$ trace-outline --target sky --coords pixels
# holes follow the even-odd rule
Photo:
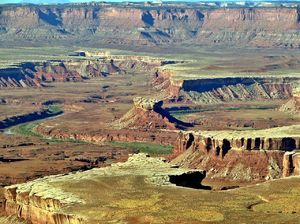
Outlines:
[[[39,4],[40,4],[44,2],[50,3],[48,2],[54,3],[58,3],[75,2],[81,2],[98,1],[96,0],[0,0],[0,4],[15,3],[27,2]],[[249,1],[247,2],[254,1],[264,1],[262,0],[220,0],[223,1]],[[212,0],[179,0],[182,1],[188,1],[193,2],[202,1],[214,1]],[[110,2],[118,2],[127,1],[125,0],[105,0],[103,1]],[[134,2],[134,1],[138,1],[140,2],[147,1],[145,0],[128,0]],[[288,0],[270,0],[273,1],[290,1]],[[178,1],[176,0],[170,0],[173,1]],[[298,0],[294,0],[292,1],[296,1]],[[269,0],[264,0],[267,1]],[[102,0],[98,0],[100,1]],[[219,0],[215,0],[217,1]]]

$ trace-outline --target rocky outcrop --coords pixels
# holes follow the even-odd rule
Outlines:
[[[99,143],[107,141],[134,142],[146,142],[159,144],[166,145],[173,145],[174,141],[176,140],[177,134],[175,131],[153,130],[143,130],[139,129],[138,131],[133,129],[118,129],[120,130],[112,129],[100,129],[96,131],[82,132],[76,132],[72,130],[61,129],[53,127],[45,126],[41,124],[36,129],[37,132],[45,136],[60,139],[72,139],[80,141]]]
[[[129,72],[146,71],[150,72],[161,64],[161,60],[151,59],[144,59],[140,57],[131,56],[125,57],[127,56],[119,57],[110,56],[108,57],[97,57],[78,60],[68,60],[52,61],[29,63],[22,63],[16,66],[18,68],[8,68],[0,69],[0,88],[30,87],[40,87],[50,82],[66,82],[70,81],[75,82],[79,82],[85,79],[100,77],[105,77],[111,75],[123,75]]]
[[[280,105],[279,111],[285,112],[291,114],[291,115],[295,115],[299,113],[300,111],[300,95],[298,92],[297,94],[293,94],[293,97],[289,99],[286,103],[281,106]]]
[[[113,123],[114,126],[119,129],[123,128],[140,129],[149,130],[166,129],[170,130],[183,129],[192,125],[181,121],[170,115],[167,111],[162,108],[163,101],[159,101],[154,99],[150,99],[141,97],[137,97],[133,99],[134,105],[132,109],[128,112],[121,118]]]
[[[170,99],[177,101],[186,101],[198,104],[215,104],[236,101],[259,101],[277,99],[289,99],[295,95],[294,101],[289,102],[279,110],[288,110],[288,108],[293,106],[297,100],[297,92],[300,85],[300,79],[295,76],[259,76],[251,75],[246,77],[242,75],[241,76],[237,75],[227,76],[217,78],[203,77],[196,79],[195,78],[191,79],[188,75],[184,76],[178,75],[176,70],[162,66],[155,72],[152,84],[155,89],[166,92]]]
[[[46,177],[26,183],[5,187],[5,210],[8,215],[16,215],[34,224],[75,224],[90,223],[96,220],[88,220],[95,217],[74,215],[67,208],[78,205],[83,206],[87,203],[91,203],[91,201],[86,201],[86,198],[81,198],[74,192],[64,185],[72,184],[78,185],[85,184],[89,181],[103,181],[102,177],[109,178],[119,178],[131,176],[142,178],[140,184],[148,184],[167,187],[181,186],[183,187],[202,188],[201,182],[205,177],[205,172],[200,170],[196,170],[177,168],[168,163],[162,158],[152,158],[145,154],[134,154],[124,163],[117,163],[105,168],[96,168],[88,171],[75,173],[67,175],[59,175]]]
[[[40,87],[41,85],[41,83],[34,79],[34,77],[29,74],[28,74],[21,68],[8,68],[6,69],[0,69],[0,88],[8,88],[23,87],[21,88],[30,87]]]
[[[293,92],[291,83],[296,80],[292,78],[277,78],[232,78],[210,79],[189,80],[185,80],[182,85],[180,95],[181,93],[182,97],[193,102],[205,104],[218,103],[236,101],[262,100],[275,99],[287,99],[291,97]]]
[[[175,43],[183,43],[208,44],[245,45],[269,47],[287,47],[298,48],[300,43],[299,28],[299,11],[295,8],[212,8],[204,9],[196,5],[192,6],[182,4],[178,7],[173,5],[168,8],[156,6],[152,8],[141,5],[133,7],[123,5],[123,7],[95,4],[89,7],[68,5],[62,6],[2,6],[0,17],[0,37],[4,44],[17,40],[24,40],[29,42],[38,41],[74,42],[88,36],[84,41],[93,43],[149,45]]]
[[[275,138],[269,137],[258,137],[252,138],[248,137],[242,138],[232,138],[228,139],[224,138],[205,137],[200,134],[195,133],[191,132],[183,133],[181,132],[177,138],[174,150],[179,153],[183,152],[191,147],[194,149],[200,148],[203,149],[207,148],[207,150],[215,150],[217,154],[224,155],[231,149],[250,150],[276,150],[289,151],[294,150],[300,148],[300,137],[284,137],[280,138],[276,137]]]
[[[256,179],[277,178],[282,176],[287,176],[293,173],[299,173],[299,170],[293,171],[295,166],[290,164],[298,164],[298,162],[293,162],[292,156],[296,154],[289,152],[285,154],[286,151],[292,151],[300,148],[300,137],[266,138],[230,138],[210,137],[203,137],[200,133],[192,132],[180,133],[178,136],[174,146],[173,157],[176,164],[180,164],[189,167],[196,167],[207,170],[212,170],[208,172],[208,176],[221,178],[237,179],[240,177],[248,181]]]
[[[26,184],[22,184],[6,187],[4,193],[6,201],[5,202],[5,210],[8,215],[15,215],[28,221],[34,224],[50,223],[53,224],[61,223],[72,224],[78,224],[82,223],[83,219],[79,217],[74,216],[70,214],[65,214],[62,212],[58,212],[62,207],[68,205],[76,203],[83,203],[83,201],[71,194],[63,192],[59,189],[52,187],[50,191],[49,178],[45,178],[39,179]],[[58,177],[57,178],[61,177],[61,175],[56,176],[52,176],[52,178]]]
[[[184,80],[176,80],[172,79],[172,75],[173,77],[175,72],[170,69],[163,69],[163,68],[156,71],[153,78],[152,83],[153,88],[157,89],[158,90],[167,92],[167,94],[172,98],[176,98],[177,100],[180,96],[180,91],[182,87]]]
[[[292,97],[294,88],[298,88],[300,79],[296,77],[240,77],[208,78],[191,79],[177,78],[172,70],[162,69],[158,72],[157,70],[153,83],[154,88],[166,91],[170,98],[177,101],[189,101],[198,104],[215,104],[236,101],[259,101],[273,99],[288,99]]]
[[[299,151],[294,151],[290,152],[286,152],[284,155],[283,160],[283,177],[284,177],[293,176],[291,175],[299,176],[300,174],[300,155]]]
[[[139,97],[137,97],[133,99],[134,107],[138,109],[141,109],[147,111],[155,110],[160,109],[163,103],[164,102],[154,99]]]

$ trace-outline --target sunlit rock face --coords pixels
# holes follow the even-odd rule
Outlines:
[[[300,137],[252,137],[247,136],[243,137],[235,136],[237,137],[205,136],[198,132],[180,132],[174,145],[173,156],[175,164],[186,167],[196,167],[200,169],[209,170],[207,175],[212,178],[223,178],[231,180],[236,180],[249,181],[270,179],[284,177],[294,175],[299,175],[299,156],[297,150],[300,146]]]
[[[81,82],[88,79],[118,75],[124,75],[131,72],[144,71],[152,72],[154,70],[161,64],[161,61],[157,59],[153,59],[131,56],[112,56],[94,55],[95,53],[88,52],[83,54],[89,55],[80,59],[48,61],[40,62],[21,63],[16,65],[15,68],[4,68],[0,69],[0,88],[17,88],[38,87],[42,87],[51,82]]]
[[[162,158],[152,158],[146,154],[134,154],[124,163],[117,163],[105,168],[97,168],[87,171],[66,175],[59,175],[46,177],[26,183],[5,187],[5,209],[8,215],[16,215],[34,224],[81,224],[86,223],[86,219],[92,217],[80,217],[63,211],[64,208],[74,205],[80,205],[84,206],[89,202],[66,189],[59,183],[74,184],[83,183],[87,181],[96,181],[102,177],[113,177],[121,178],[129,176],[134,176],[144,178],[145,183],[157,186],[172,187],[178,186],[196,188],[202,188],[201,182],[205,177],[205,172],[200,170],[177,168],[168,163]]]
[[[126,113],[126,114],[117,121],[113,122],[113,126],[120,129],[123,128],[139,129],[146,130],[151,130],[164,129],[171,130],[184,129],[193,125],[179,120],[172,116],[162,107],[163,101],[155,99],[145,98],[141,97],[137,97],[133,99],[133,108]]]
[[[299,93],[295,93],[292,98],[291,98],[284,104],[279,108],[279,111],[285,112],[291,114],[291,115],[295,115],[299,113],[300,109],[300,95]]]
[[[44,6],[40,7],[34,6],[3,6],[0,17],[1,35],[2,39],[10,37],[6,41],[16,39],[20,40],[75,41],[84,36],[89,35],[90,41],[95,42],[122,44],[152,45],[187,42],[192,43],[213,45],[220,44],[272,47],[281,47],[298,48],[300,43],[299,26],[299,11],[294,8],[254,8],[200,9],[184,6],[167,9],[160,7],[153,9],[141,6],[137,7],[130,7],[102,6],[96,5],[88,7],[68,5],[64,6]]]
[[[134,105],[137,109],[138,108],[145,110],[153,110],[161,108],[163,102],[155,99],[150,99],[141,97],[137,97],[133,99]]]
[[[176,71],[172,71],[171,69],[164,69],[162,66],[155,74],[152,84],[154,88],[167,93],[170,98],[176,101],[181,101],[192,102],[196,104],[217,104],[229,102],[252,101],[260,101],[284,99],[289,99],[294,96],[295,97],[280,108],[281,111],[290,111],[292,114],[299,106],[299,100],[297,96],[298,88],[300,85],[300,79],[296,77],[273,76],[267,77],[256,75],[250,77],[236,76],[220,77],[216,78],[212,77],[191,78],[187,77],[176,79]]]

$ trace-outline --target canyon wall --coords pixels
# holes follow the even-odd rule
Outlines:
[[[176,79],[176,74],[169,69],[162,69],[156,71],[152,84],[155,89],[166,91],[170,98],[177,101],[190,101],[197,104],[212,104],[236,101],[249,101],[253,100],[257,101],[275,99],[288,99],[292,97],[295,91],[300,85],[300,79],[296,77],[274,77],[276,76],[268,77],[242,77],[244,76],[236,77],[212,78],[186,79]]]
[[[61,211],[62,207],[72,204],[76,203],[80,203],[80,200],[76,199],[71,195],[66,193],[62,194],[59,189],[53,189],[53,198],[45,196],[45,194],[51,195],[51,191],[47,192],[47,186],[49,191],[49,185],[44,187],[39,186],[35,187],[33,186],[36,181],[32,181],[34,182],[27,184],[14,185],[4,188],[5,206],[5,211],[7,215],[15,215],[33,224],[42,224],[40,223],[56,224],[60,223],[67,224],[80,224],[84,223],[83,219],[74,215],[70,214],[66,214]],[[43,181],[43,179],[47,179],[48,177],[40,179]],[[58,177],[61,175],[57,175],[54,177]]]
[[[80,141],[94,142],[98,143],[107,141],[136,142],[144,142],[160,144],[165,145],[172,145],[176,139],[177,135],[176,131],[152,130],[146,130],[123,129],[119,130],[113,129],[102,129],[97,131],[91,132],[84,132],[78,133],[71,130],[63,130],[58,128],[48,127],[41,125],[37,127],[36,131],[42,135],[54,138],[61,139],[72,139]]]
[[[293,137],[275,138],[270,137],[266,138],[262,138],[258,137],[254,138],[238,138],[224,139],[209,137],[205,137],[198,133],[192,132],[180,132],[174,145],[173,157],[176,164],[193,168],[200,168],[209,171],[207,176],[214,178],[221,178],[248,181],[277,178],[294,174],[298,175],[300,171],[299,166],[299,158],[289,159],[288,155],[293,156],[294,154],[298,155],[295,150],[300,149],[300,138]]]
[[[266,9],[258,9],[245,8],[241,9],[219,9],[214,11],[208,12],[205,17],[207,19],[203,25],[202,30],[198,33],[197,38],[206,42],[222,43],[223,42],[231,43],[236,42],[258,46],[266,46],[299,47],[299,36],[292,41],[292,37],[298,33],[299,25],[299,11],[296,9],[278,8]]]
[[[300,96],[299,92],[294,94],[293,93],[293,97],[279,108],[279,112],[280,111],[291,114],[291,115],[295,115],[299,113],[300,109]]]
[[[20,68],[9,68],[5,69],[0,69],[0,88],[4,88],[23,87],[21,88],[30,87],[40,87],[41,85],[39,82],[29,75],[23,72],[24,71]]]
[[[242,78],[237,77],[235,78],[222,78],[210,79],[188,80],[184,80],[181,89],[181,95],[190,100],[194,102],[201,103],[217,103],[240,100],[239,101],[257,100],[280,99],[287,99],[291,97],[293,93],[293,89],[291,83],[299,79],[287,78],[255,78]]]
[[[256,150],[274,150],[291,151],[300,148],[300,137],[294,137],[274,138],[270,137],[266,138],[265,137],[247,138],[240,138],[222,139],[210,137],[204,137],[198,134],[191,132],[184,133],[180,132],[180,133],[175,144],[174,153],[181,153],[185,151],[191,147],[194,149],[206,149],[207,151],[214,150],[217,155],[221,155],[224,157],[230,149],[249,150],[247,151]]]
[[[108,206],[107,203],[123,200],[125,187],[131,191],[138,192],[138,190],[149,188],[153,191],[162,187],[166,188],[179,186],[200,189],[208,189],[200,183],[205,177],[205,171],[186,169],[172,166],[163,158],[155,157],[151,158],[148,154],[141,153],[131,155],[125,163],[115,163],[102,168],[96,168],[82,172],[72,173],[65,175],[56,175],[40,178],[29,182],[5,187],[4,190],[6,202],[5,207],[6,212],[20,217],[33,224],[81,224],[110,223],[113,218],[109,215],[102,216],[106,213],[100,209],[104,205],[106,209],[115,206]],[[104,195],[108,194],[121,194],[121,199],[112,198],[103,203],[102,197],[99,193]],[[124,185],[124,181],[130,182],[133,178],[136,180],[133,185]],[[116,188],[120,188],[120,192],[113,192]],[[91,215],[90,211],[95,211],[95,214],[101,215]],[[116,222],[119,224],[121,219],[118,218]],[[142,223],[139,221],[134,221],[134,223]],[[116,180],[123,181],[119,184]],[[105,191],[102,184],[102,182],[105,186]],[[95,197],[95,201],[90,197]],[[120,210],[124,211],[123,206]],[[135,183],[139,183],[138,187]]]
[[[148,71],[150,72],[161,64],[161,61],[157,60],[143,60],[143,58],[130,56],[114,59],[110,57],[94,59],[75,60],[66,60],[52,61],[29,63],[22,63],[16,66],[16,68],[6,68],[0,69],[0,88],[33,87],[41,87],[43,84],[51,82],[66,82],[68,81],[77,82],[92,78],[101,77],[105,77],[111,75],[123,75],[129,72]]]
[[[185,129],[192,126],[192,124],[181,121],[172,116],[168,111],[162,108],[163,102],[155,99],[151,99],[142,97],[137,97],[133,99],[133,108],[130,110],[123,116],[119,119],[113,122],[113,126],[118,129],[122,129],[126,128],[146,131],[146,130],[155,132],[157,130],[170,130]]]
[[[5,42],[17,40],[25,40],[29,42],[34,40],[45,41],[54,41],[75,40],[85,36],[84,41],[93,43],[124,44],[146,45],[190,42],[200,44],[245,44],[255,46],[274,47],[287,47],[298,48],[300,43],[299,22],[299,11],[295,8],[222,8],[217,9],[189,8],[184,6],[162,7],[157,7],[103,6],[88,6],[63,5],[59,6],[1,6],[0,17],[0,37]]]

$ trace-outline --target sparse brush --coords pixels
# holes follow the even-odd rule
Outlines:
[[[0,223],[3,224],[26,224],[26,222],[25,221],[21,221],[21,220],[14,216],[11,216],[7,217],[0,217]]]

